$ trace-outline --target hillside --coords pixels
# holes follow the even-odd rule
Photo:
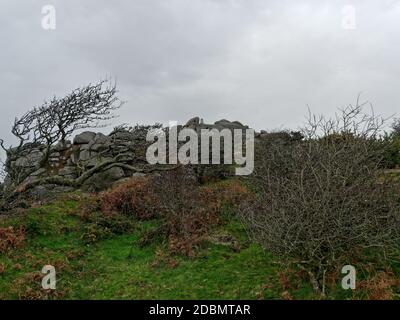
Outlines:
[[[22,227],[24,240],[19,243],[14,239],[15,248],[11,245],[0,255],[0,299],[7,299],[280,299],[321,299],[313,291],[308,279],[300,269],[289,268],[248,238],[247,234],[231,208],[225,207],[221,217],[221,223],[212,227],[207,235],[196,247],[190,256],[171,253],[166,239],[161,236],[151,237],[153,231],[158,230],[163,221],[157,218],[141,221],[121,215],[105,222],[99,213],[90,217],[82,217],[81,205],[88,201],[88,195],[75,192],[61,195],[58,199],[48,204],[23,210],[15,215],[0,219],[2,228],[13,227],[15,231]],[[328,299],[367,298],[393,298],[398,297],[392,286],[393,280],[400,272],[400,265],[395,263],[392,267],[394,274],[383,268],[365,269],[361,276],[370,280],[360,280],[360,289],[355,292],[341,290],[339,281],[330,283]],[[55,266],[57,273],[57,290],[42,290],[40,269],[47,264]],[[232,182],[227,181],[213,184],[212,188],[224,188]],[[6,239],[0,239],[3,246]]]
[[[312,115],[300,131],[256,131],[238,121],[219,120],[209,125],[197,116],[183,125],[119,125],[109,135],[88,131],[75,131],[99,126],[98,121],[108,120],[120,105],[114,106],[116,85],[103,89],[104,82],[75,90],[65,97],[34,108],[16,120],[11,131],[20,142],[16,147],[1,145],[6,152],[0,201],[0,298],[7,299],[398,299],[400,290],[400,218],[400,185],[398,177],[400,134],[395,131],[389,134],[382,129],[386,119],[364,111],[361,103],[340,109],[334,118]]]

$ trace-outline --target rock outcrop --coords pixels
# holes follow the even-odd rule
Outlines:
[[[136,175],[142,175],[145,168],[148,164],[145,157],[147,148],[150,144],[146,140],[148,127],[137,126],[133,128],[119,127],[108,135],[88,131],[77,134],[72,141],[65,141],[52,146],[49,157],[45,164],[40,163],[46,146],[42,145],[25,145],[15,154],[6,161],[8,175],[5,180],[4,189],[10,189],[17,188],[42,179],[44,183],[35,186],[33,193],[43,193],[46,186],[50,190],[56,192],[60,190],[65,191],[66,188],[73,189],[77,187],[72,181],[80,180],[79,188],[90,191],[97,191],[107,188],[115,182]],[[199,117],[195,117],[179,128],[186,127],[199,131],[203,129],[247,129],[248,127],[237,121],[231,122],[224,119],[211,124],[206,124]],[[16,183],[11,172],[27,177]],[[59,181],[71,182],[60,186]]]
[[[153,126],[146,126],[126,127],[122,126],[114,129],[109,135],[88,131],[77,134],[72,141],[60,142],[51,147],[48,159],[43,163],[43,157],[47,146],[39,144],[27,144],[18,149],[9,149],[6,166],[7,175],[3,184],[3,194],[12,190],[24,191],[29,185],[30,193],[39,197],[45,194],[69,190],[80,189],[87,191],[99,191],[107,188],[117,181],[159,170],[170,170],[166,168],[158,169],[151,168],[146,159],[146,150],[151,143],[146,141],[147,132]],[[232,130],[237,129],[248,129],[249,127],[237,121],[232,122],[225,119],[219,120],[212,124],[206,124],[199,116],[191,119],[184,125],[179,125],[177,129],[190,128],[200,133],[202,129]],[[300,133],[276,132],[269,133],[265,131],[255,133],[256,141],[283,140],[302,139]],[[199,166],[193,169],[195,175],[203,174],[206,166]],[[213,165],[210,171],[216,170],[221,173],[220,169]]]

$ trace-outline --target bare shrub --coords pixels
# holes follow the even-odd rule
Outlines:
[[[164,220],[164,226],[167,237],[170,252],[188,255],[194,255],[194,249],[198,247],[203,240],[208,239],[210,230],[216,226],[222,223],[221,213],[224,206],[235,207],[249,194],[239,181],[229,180],[208,185],[198,185],[195,177],[188,176],[183,169],[172,172],[168,172],[155,178],[154,183],[155,189],[162,205],[161,216]]]
[[[260,142],[256,147],[256,165],[253,178],[253,182],[257,192],[257,200],[242,204],[240,211],[250,233],[264,248],[301,266],[308,272],[315,290],[320,291],[324,286],[324,274],[336,265],[346,262],[361,255],[366,248],[376,248],[385,255],[389,255],[399,239],[400,223],[399,215],[400,207],[398,187],[384,178],[380,169],[384,149],[379,137],[383,120],[363,112],[363,105],[358,104],[340,110],[334,119],[311,116],[303,132],[305,138],[301,140],[280,140]]]
[[[142,244],[150,243],[152,238],[158,238],[162,236],[167,242],[170,253],[193,255],[195,249],[207,236],[210,229],[221,222],[220,215],[223,205],[236,206],[247,194],[247,190],[237,181],[225,181],[219,184],[209,185],[199,185],[194,175],[188,175],[184,167],[173,171],[169,171],[146,177],[133,178],[110,189],[99,196],[99,203],[91,201],[88,205],[89,211],[98,206],[104,215],[111,215],[117,213],[125,214],[140,219],[157,218],[163,220],[159,229],[145,234],[145,238],[141,240]]]
[[[190,256],[194,254],[194,250],[204,239],[211,227],[217,225],[220,221],[219,216],[220,202],[216,193],[210,192],[210,190],[196,186],[197,182],[192,180],[191,176],[187,176],[183,170],[178,170],[177,172],[165,174],[157,179],[155,184],[156,190],[162,204],[161,216],[164,220],[164,226],[167,234],[169,250],[173,253],[185,254]]]

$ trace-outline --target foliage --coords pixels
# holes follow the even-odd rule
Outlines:
[[[100,199],[100,205],[101,211],[105,214],[112,214],[117,212],[134,217],[138,219],[148,219],[152,217],[157,213],[159,206],[151,184],[149,178],[145,177],[138,177],[119,184],[115,187],[101,194]]]
[[[231,206],[237,205],[246,194],[246,190],[236,181],[232,183],[217,184],[212,187],[208,186],[199,186],[195,178],[187,175],[186,171],[181,169],[149,177],[133,178],[101,194],[100,199],[100,208],[105,216],[116,212],[134,217],[140,220],[154,218],[161,218],[164,222],[154,235],[164,234],[168,241],[170,252],[189,255],[193,255],[193,251],[205,238],[210,228],[219,224],[223,204]],[[152,235],[148,235],[143,241],[147,242]]]

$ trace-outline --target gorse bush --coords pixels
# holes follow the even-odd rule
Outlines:
[[[400,194],[398,186],[382,177],[381,164],[385,150],[379,140],[379,128],[382,123],[376,118],[363,113],[361,106],[345,108],[334,120],[312,117],[308,125],[304,130],[304,139],[299,141],[259,143],[256,147],[256,166],[253,178],[254,185],[257,189],[257,199],[242,204],[240,213],[252,237],[266,249],[280,256],[297,263],[308,271],[315,290],[318,291],[324,287],[324,275],[335,266],[352,261],[361,255],[365,249],[376,248],[385,256],[390,255],[392,249],[397,246],[400,235]]]

